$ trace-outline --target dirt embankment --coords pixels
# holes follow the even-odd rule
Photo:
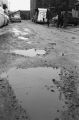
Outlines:
[[[18,100],[17,100],[13,90],[12,89],[7,80],[8,79],[1,79],[0,77],[0,120],[29,120],[29,118],[26,112],[21,106],[18,102]]]
[[[66,110],[61,112],[61,114],[60,118],[55,118],[58,120],[79,120],[79,77],[78,70],[75,66],[75,68],[71,66],[72,67],[67,68],[69,67],[63,67],[61,70],[60,77],[60,81],[53,80],[54,84],[56,84],[56,85],[60,92],[60,99],[62,99],[62,95],[64,95],[66,107],[68,108]],[[64,105],[63,108],[65,107]]]

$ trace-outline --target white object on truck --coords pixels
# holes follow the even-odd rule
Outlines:
[[[47,22],[46,16],[47,10],[48,9],[42,8],[38,8],[38,15],[37,22]]]

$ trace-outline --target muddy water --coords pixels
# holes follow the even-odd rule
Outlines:
[[[28,41],[27,44],[32,44],[32,42],[30,41]]]
[[[11,51],[11,53],[15,53],[14,54],[26,56],[33,57],[37,55],[43,55],[47,52],[43,50],[40,50],[30,49],[28,50],[15,50]]]
[[[26,110],[28,110],[32,120],[53,120],[58,117],[60,116],[62,109],[63,111],[63,106],[65,105],[64,100],[65,99],[61,100],[60,101],[59,96],[60,94],[56,86],[52,83],[52,79],[55,79],[59,81],[59,77],[60,69],[55,69],[48,67],[50,68],[44,68],[38,67],[40,68],[36,68],[20,69],[14,68],[10,70],[6,73],[3,73],[1,77],[8,77],[8,79],[14,90],[17,97],[19,101]],[[57,112],[57,110],[60,110],[60,112]],[[51,92],[52,91],[54,92]]]
[[[27,44],[32,44],[31,40],[30,42],[29,39],[25,37],[19,36],[18,39],[25,41],[26,41]]]
[[[28,35],[28,32],[23,32],[17,29],[18,28],[13,28],[12,30],[13,34],[14,32],[16,36],[23,35]]]

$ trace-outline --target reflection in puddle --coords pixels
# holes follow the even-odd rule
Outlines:
[[[27,40],[29,39],[24,37],[20,36],[18,38],[23,40]]]
[[[27,28],[24,28],[24,31],[29,32],[31,31]]]
[[[22,31],[17,30],[19,29],[14,28],[13,27],[12,32],[14,32],[17,37],[21,32]]]
[[[27,35],[29,34],[25,32],[21,32],[21,35]]]
[[[27,42],[28,44],[32,44],[32,42],[30,41]]]
[[[13,27],[12,32],[14,32],[16,36],[23,35],[27,35],[28,33],[27,32],[23,32],[15,28],[14,29]]]
[[[28,50],[17,50],[11,51],[11,53],[15,53],[14,54],[26,56],[33,57],[37,55],[43,55],[47,52],[43,50],[40,50],[30,49]]]
[[[56,86],[52,83],[52,79],[60,80],[59,79],[59,77],[60,69],[55,69],[48,67],[50,68],[44,68],[38,67],[40,68],[34,68],[22,69],[18,69],[14,68],[9,71],[6,73],[2,74],[1,78],[2,77],[8,77],[9,81],[13,88],[17,97],[21,103],[24,108],[29,111],[30,115],[32,119],[33,120],[54,120],[54,118],[59,117],[61,113],[62,109],[63,111],[63,106],[65,105],[64,100],[60,100],[59,97],[59,92]],[[51,92],[51,86],[52,88],[54,92]],[[47,89],[45,88],[49,86],[49,89]]]
[[[16,33],[21,33],[21,31],[17,30],[19,29],[13,28],[12,31]]]

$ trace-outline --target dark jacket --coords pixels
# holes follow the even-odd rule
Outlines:
[[[51,19],[51,11],[49,10],[47,10],[46,17],[47,19]]]

